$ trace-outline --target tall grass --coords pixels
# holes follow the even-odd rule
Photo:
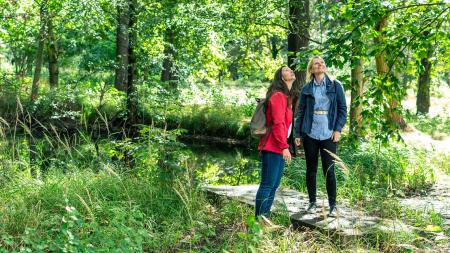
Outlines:
[[[202,218],[202,211],[200,207],[205,199],[193,198],[193,194],[189,193],[187,202],[178,192],[187,190],[182,186],[167,187],[158,187],[153,182],[140,178],[128,177],[115,173],[102,172],[93,173],[86,170],[68,175],[55,171],[50,172],[43,181],[24,180],[23,182],[7,187],[1,197],[2,201],[2,217],[1,234],[6,235],[2,239],[7,249],[14,251],[24,247],[33,250],[65,250],[72,251],[76,250],[85,251],[128,251],[139,252],[152,250],[169,249],[179,241],[187,229],[194,227],[194,222]]]
[[[355,148],[345,145],[339,147],[338,154],[339,157],[345,165],[336,164],[336,172],[339,184],[340,192],[346,198],[357,200],[371,198],[370,194],[375,194],[380,197],[384,197],[390,194],[404,195],[409,193],[426,189],[435,182],[435,170],[439,169],[440,165],[426,151],[407,147],[401,144],[397,144],[393,143],[389,146],[380,147],[374,142],[366,142]],[[302,191],[306,190],[305,180],[306,172],[306,166],[305,162],[302,158],[298,158],[286,167],[286,172],[285,184],[293,187]],[[318,185],[320,190],[324,190],[324,181],[320,168],[319,170]],[[348,173],[343,173],[343,169],[348,170]],[[340,168],[344,166],[348,168]]]
[[[300,233],[288,230],[289,237],[278,233],[263,232],[259,225],[248,221],[248,217],[253,217],[253,209],[233,201],[225,201],[217,206],[211,205],[199,189],[195,174],[194,167],[188,166],[182,171],[176,172],[165,170],[173,167],[156,167],[151,170],[124,168],[126,163],[108,158],[107,145],[100,148],[100,160],[92,162],[94,149],[82,148],[93,144],[86,141],[77,144],[71,143],[68,149],[52,154],[58,162],[52,161],[46,170],[38,178],[32,177],[27,167],[26,140],[20,145],[15,145],[16,159],[24,155],[26,159],[12,161],[9,170],[11,176],[6,178],[2,175],[2,190],[0,194],[0,252],[175,252],[182,251],[205,252],[230,251],[248,252],[252,250],[266,252],[273,250],[283,251],[292,246],[304,248],[293,240],[301,240],[307,242],[305,250],[313,252],[324,245],[336,251],[331,242],[323,234],[317,241]],[[12,158],[5,148],[1,154],[8,159]],[[49,136],[48,140],[58,143],[54,138]],[[270,242],[270,249],[263,242]],[[171,175],[163,177],[167,172]],[[136,162],[140,166],[146,165]],[[23,167],[16,166],[23,163]]]
[[[177,243],[193,229],[198,230],[197,222],[207,223],[205,213],[206,200],[193,179],[193,171],[183,173],[168,171],[161,165],[165,157],[161,150],[168,151],[169,142],[163,143],[163,147],[152,139],[157,137],[160,141],[169,138],[159,131],[155,136],[146,135],[152,130],[147,130],[143,132],[145,141],[135,143],[137,149],[122,149],[124,145],[100,145],[100,155],[96,153],[94,144],[89,138],[70,140],[62,136],[45,134],[45,138],[34,141],[34,159],[30,159],[29,138],[6,139],[2,140],[0,180],[2,191],[0,195],[0,235],[0,247],[3,251],[20,252],[24,251],[109,252],[132,252],[167,251],[180,247]],[[133,158],[134,167],[129,167],[124,158],[119,156],[124,151]],[[152,159],[142,159],[141,154],[150,154],[151,150],[158,155]],[[196,240],[188,240],[189,247],[198,243]],[[32,167],[41,172],[33,176]],[[162,174],[169,174],[166,178]]]

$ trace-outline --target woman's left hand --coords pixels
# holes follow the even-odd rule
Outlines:
[[[283,152],[282,156],[283,154],[283,159],[288,162],[292,161],[291,160],[291,156],[290,152],[288,148],[284,149],[283,148]]]
[[[332,135],[332,140],[333,142],[337,142],[339,141],[341,137],[341,133],[338,131],[334,131]]]

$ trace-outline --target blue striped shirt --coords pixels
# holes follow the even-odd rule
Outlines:
[[[314,114],[313,119],[311,131],[308,136],[314,139],[321,140],[331,139],[332,134],[332,130],[329,130],[328,125],[328,115],[322,115]],[[325,77],[319,85],[314,78],[313,95],[315,99],[314,110],[323,110],[328,111],[330,107],[330,101],[326,93],[326,79]]]

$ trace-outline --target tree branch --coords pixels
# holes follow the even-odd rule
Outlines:
[[[446,5],[446,3],[444,2],[441,2],[439,3],[420,4],[415,4],[406,6],[402,6],[398,7],[388,10],[388,13],[394,12],[398,10],[406,9],[416,7],[429,6],[442,5]]]
[[[289,29],[288,27],[275,23],[271,22],[269,23],[254,23],[255,25],[268,26],[275,26],[280,27],[286,30],[290,30]],[[323,44],[322,43],[309,37],[302,34],[296,34],[299,36],[306,39],[319,45]]]
[[[274,26],[279,27],[283,29],[288,30],[288,27],[285,26],[277,23],[272,22],[266,23],[262,23],[256,22],[253,24],[261,26]]]

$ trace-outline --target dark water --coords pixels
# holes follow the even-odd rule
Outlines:
[[[170,148],[173,155],[165,156],[165,149],[157,145],[149,151],[147,142],[139,142],[107,139],[103,139],[94,141],[89,138],[84,138],[80,135],[74,135],[69,138],[61,136],[47,136],[43,138],[30,138],[26,136],[17,136],[13,138],[5,138],[0,141],[0,168],[4,171],[25,171],[29,169],[33,175],[45,175],[46,171],[53,170],[60,170],[66,172],[79,169],[100,169],[104,163],[112,163],[125,172],[137,171],[143,168],[168,164],[174,164],[179,167],[188,167],[203,184],[227,184],[232,185],[256,183],[259,177],[260,164],[258,151],[238,146],[230,146],[210,145],[203,143],[181,143]],[[153,152],[159,152],[155,161],[149,154]]]
[[[198,168],[200,177],[204,183],[217,184],[225,184],[234,185],[256,183],[258,182],[259,176],[260,164],[258,151],[240,147],[234,147],[214,146],[203,144],[193,144],[191,143],[186,145],[186,148],[191,151],[193,156],[197,161],[196,167]]]

